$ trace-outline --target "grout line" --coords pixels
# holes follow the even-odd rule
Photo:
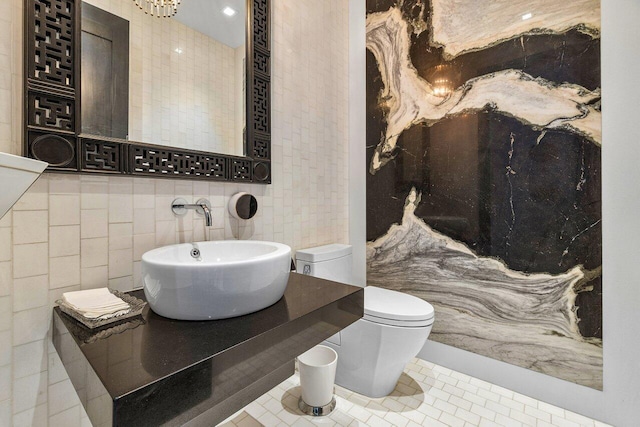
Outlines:
[[[467,427],[481,425],[543,425],[572,425],[610,427],[604,424],[512,391],[415,358],[408,366],[392,395],[383,398],[371,399],[336,385],[336,399],[338,403],[336,410],[328,416],[316,420],[299,412],[295,415],[287,412],[278,418],[280,425],[311,425],[308,423],[339,426],[352,424],[393,425],[440,425]],[[281,408],[285,411],[282,401],[288,391],[297,399],[300,395],[298,371],[294,375],[229,418],[222,425],[227,426],[242,425],[241,421],[250,417],[261,425],[272,425],[274,412]],[[443,387],[449,386],[450,394],[436,387],[437,382]],[[497,396],[498,403],[486,396]],[[435,377],[447,381],[431,381]],[[416,380],[416,374],[425,380]],[[408,386],[407,381],[416,382]]]

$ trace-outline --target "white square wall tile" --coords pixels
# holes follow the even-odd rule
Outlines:
[[[11,425],[11,403],[9,399],[6,399],[8,400],[0,401],[0,425],[5,426],[7,426]]]
[[[12,253],[12,228],[0,228],[0,262],[5,261],[11,261],[12,257],[11,253]]]
[[[145,234],[143,235],[135,235],[133,238],[134,248],[133,257],[134,261],[140,261],[143,254],[148,251],[156,248],[155,234]]]
[[[134,216],[133,225],[133,232],[135,235],[140,234],[148,234],[155,233],[155,208],[135,208],[133,216]]]
[[[48,175],[49,187],[49,194],[69,194],[74,195],[80,193],[80,175],[52,174]]]
[[[9,295],[11,294],[12,274],[12,263],[9,261],[0,262],[0,297]]]
[[[3,400],[10,399],[11,397],[12,385],[11,380],[12,382],[11,373],[11,365],[7,365],[0,368],[0,401]]]
[[[10,295],[5,297],[0,297],[0,331],[6,331],[11,329],[13,317],[12,319],[12,299]]]
[[[108,242],[108,238],[96,238],[92,239],[81,239],[81,267],[84,268],[103,266],[108,265],[109,259]]]
[[[47,405],[46,402],[33,408],[14,414],[13,418],[14,422],[14,427],[28,427],[43,426],[47,425],[48,421]]]
[[[72,407],[49,417],[49,425],[52,426],[77,427],[81,426],[80,409],[80,405],[76,405]]]
[[[13,236],[14,240],[14,244],[22,244],[46,242],[48,241],[48,220],[46,211],[15,211],[13,217],[14,231]]]
[[[74,256],[69,256],[54,258],[50,258],[50,266],[49,285],[50,289],[55,289],[80,284],[80,258],[79,254]]]
[[[118,223],[116,224],[109,224],[109,251],[117,250],[126,249],[131,249],[133,246],[133,223]]]
[[[120,223],[133,222],[133,199],[132,194],[109,194],[109,223]]]
[[[133,220],[133,178],[127,177],[109,177],[109,223],[132,222]]]
[[[143,288],[144,285],[142,275],[142,265],[141,261],[135,261],[133,267],[133,289],[139,289]]]
[[[24,377],[46,371],[48,363],[48,358],[46,342],[43,340],[42,340],[14,347],[13,350],[13,358],[14,362],[13,367],[13,373],[14,379],[18,379]]]
[[[155,187],[156,201],[159,196],[173,196],[175,193],[175,180],[154,180]]]
[[[174,192],[177,197],[192,198],[193,190],[193,185],[192,181],[175,181],[175,188]]]
[[[18,379],[13,382],[13,413],[16,414],[33,408],[47,401],[47,376],[46,372],[43,372]]]
[[[80,402],[76,392],[69,378],[62,381],[51,385],[48,390],[48,395],[49,415],[53,415],[78,405]]]
[[[21,311],[14,314],[13,319],[13,345],[15,346],[45,339],[47,335],[51,318],[51,311],[50,307],[46,306],[37,308]]]
[[[49,228],[50,237],[49,244],[50,257],[57,257],[75,255],[80,255],[80,225],[73,225],[71,226],[55,226]]]
[[[81,181],[81,210],[108,209],[108,198],[109,190],[107,177],[82,176]]]
[[[174,221],[180,218],[185,218],[183,217],[179,217],[174,214],[171,207],[175,197],[174,195],[161,195],[155,197],[155,209],[156,221]]]
[[[12,356],[12,338],[10,330],[0,331],[0,366],[4,366],[10,364],[12,361],[13,354]]]
[[[49,285],[49,278],[46,274],[41,276],[37,276],[19,279],[15,279],[13,282],[13,311],[16,312],[39,307],[45,306],[48,302],[46,297]]]
[[[109,279],[131,276],[133,273],[133,249],[124,249],[122,250],[109,251]]]
[[[153,179],[147,179],[142,178],[138,179],[135,179],[133,185],[133,195],[134,209],[141,209],[147,208],[154,205],[155,201],[155,184]]]
[[[156,221],[156,246],[164,246],[174,244],[176,243],[176,225],[175,221],[171,220],[172,221]]]
[[[85,239],[89,238],[108,237],[109,235],[108,220],[108,209],[83,209],[81,212],[81,238]]]
[[[81,271],[81,289],[92,289],[104,287],[108,286],[108,266],[100,266],[96,267],[82,268]]]
[[[35,244],[15,245],[13,248],[13,274],[14,278],[21,278],[48,274],[48,265],[49,249],[47,243],[37,243]]]
[[[64,365],[61,360],[57,352],[55,351],[52,353],[48,353],[48,384],[54,384],[65,380],[69,378]]]
[[[52,194],[49,200],[49,219],[50,225],[80,225],[80,194],[66,194],[62,195]]]

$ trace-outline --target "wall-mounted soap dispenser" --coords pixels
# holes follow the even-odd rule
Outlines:
[[[245,192],[239,192],[232,196],[229,202],[229,212],[232,217],[241,220],[247,220],[253,218],[257,212],[258,208],[257,199],[252,195]]]
[[[0,153],[0,220],[29,188],[46,168],[48,164],[44,162],[36,160],[4,153]]]

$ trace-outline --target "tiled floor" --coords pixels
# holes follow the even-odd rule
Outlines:
[[[385,398],[371,399],[336,386],[337,407],[329,417],[316,417],[304,416],[296,407],[300,395],[299,380],[297,373],[219,425],[224,427],[285,426],[388,426],[411,427],[420,426],[487,427],[498,426],[515,427],[522,426],[545,427],[608,427],[608,425],[451,370],[419,359],[415,359],[408,366],[393,393]]]

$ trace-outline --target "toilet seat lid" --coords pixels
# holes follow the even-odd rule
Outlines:
[[[364,319],[379,323],[387,324],[397,326],[412,326],[417,327],[429,325],[433,323],[434,313],[434,309],[432,305],[420,298],[404,293],[382,288],[367,286],[364,291]]]

